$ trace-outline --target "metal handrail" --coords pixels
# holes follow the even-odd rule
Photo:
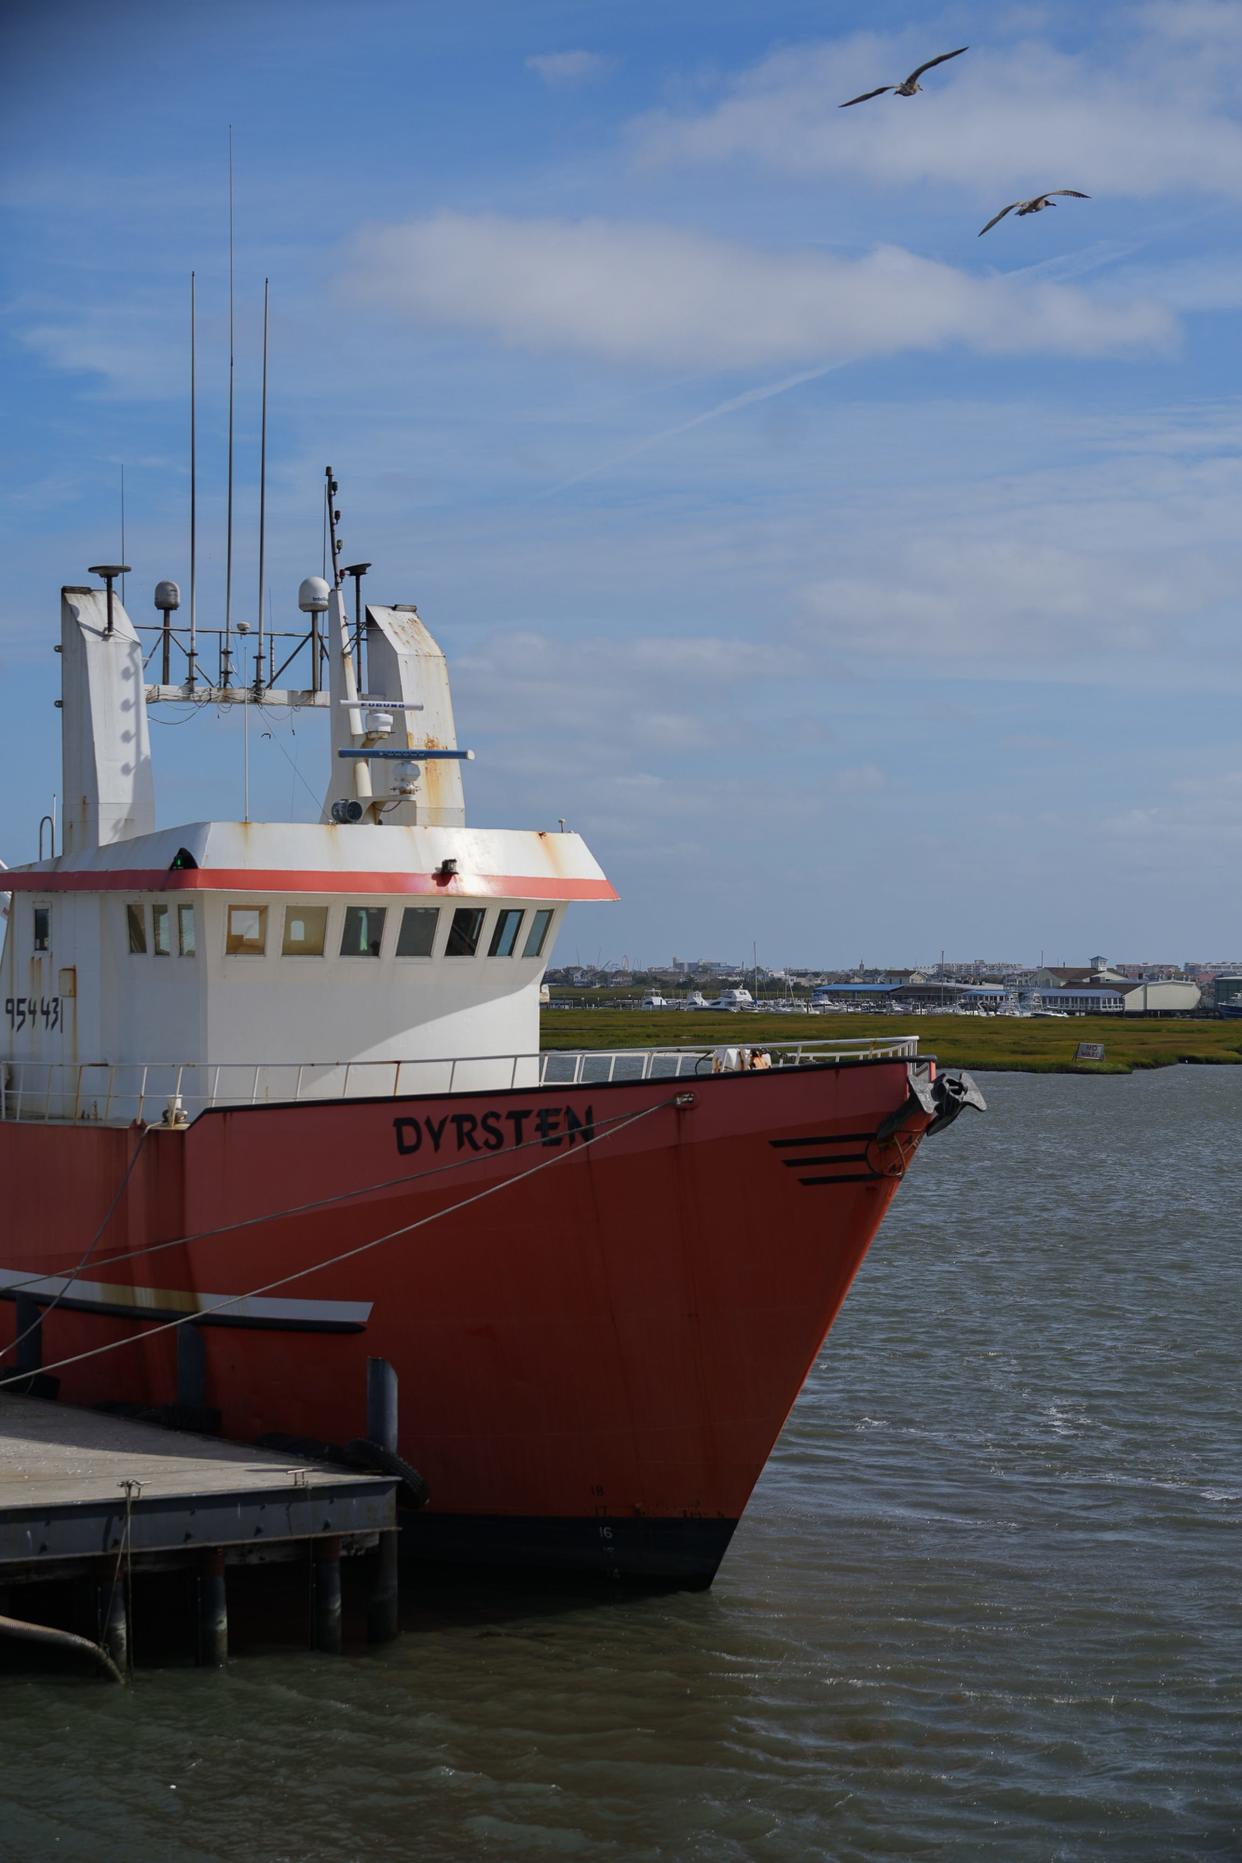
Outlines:
[[[0,1063],[0,1119],[125,1124],[150,1117],[169,1124],[216,1107],[363,1098],[384,1099],[419,1093],[482,1092],[540,1086],[582,1086],[703,1074],[717,1054],[758,1046],[771,1056],[774,1068],[914,1057],[918,1051],[918,1035],[757,1043],[673,1044],[651,1049],[547,1050],[505,1055],[287,1062],[56,1062],[15,1060]]]

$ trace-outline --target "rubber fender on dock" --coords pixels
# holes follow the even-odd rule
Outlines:
[[[400,1479],[412,1504],[420,1508],[426,1506],[430,1498],[430,1491],[427,1483],[417,1470],[397,1453],[367,1439],[352,1439],[345,1447],[345,1452],[351,1464],[376,1472],[392,1475]]]
[[[326,1462],[335,1462],[350,1467],[390,1475],[400,1480],[412,1505],[419,1508],[426,1505],[430,1497],[428,1485],[415,1468],[395,1452],[362,1438],[353,1439],[345,1445],[279,1432],[268,1432],[257,1439],[256,1446]]]

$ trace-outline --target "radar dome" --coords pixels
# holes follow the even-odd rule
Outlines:
[[[323,577],[312,576],[304,579],[300,585],[298,595],[298,607],[302,612],[317,613],[326,611],[329,603],[329,585]]]

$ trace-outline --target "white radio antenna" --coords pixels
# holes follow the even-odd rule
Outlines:
[[[264,286],[263,338],[261,410],[260,481],[258,562],[258,633],[255,683],[257,688],[264,652],[265,513],[267,400],[268,370],[269,282],[265,277]]]
[[[225,626],[221,660],[221,685],[231,684],[231,615],[233,539],[234,392],[234,222],[233,143],[231,123],[228,132],[229,344],[226,545]]]
[[[195,684],[196,660],[196,275],[191,272],[190,317],[190,580],[189,643],[187,684],[192,691]]]

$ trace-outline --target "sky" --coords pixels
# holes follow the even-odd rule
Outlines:
[[[1242,0],[842,5],[837,0],[397,0],[9,3],[0,91],[0,528],[7,574],[0,610],[0,859],[27,861],[60,778],[56,721],[58,589],[119,552],[123,467],[129,612],[145,624],[158,578],[188,583],[189,272],[199,292],[199,621],[224,611],[229,136],[233,139],[236,286],[234,619],[256,617],[262,281],[272,281],[266,582],[277,627],[295,625],[298,581],[322,567],[322,471],[337,472],[346,560],[370,560],[373,599],[414,602],[449,656],[472,823],[579,830],[621,893],[619,905],[573,909],[559,958],[646,964],[702,956],[779,965],[927,962],[936,958],[1208,960],[1242,955],[1242,628]],[[241,815],[241,719],[157,707],[152,726],[160,823]],[[252,813],[315,820],[329,770],[323,720],[284,712],[254,722]],[[963,44],[914,97],[838,104]],[[1088,198],[978,231],[1007,202],[1066,186]]]

